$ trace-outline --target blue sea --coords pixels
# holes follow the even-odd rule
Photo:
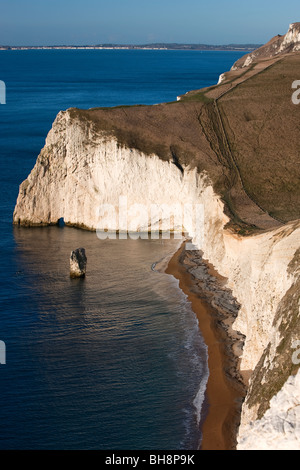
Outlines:
[[[32,228],[12,227],[12,216],[20,183],[28,176],[45,141],[46,136],[58,112],[73,107],[85,108],[175,101],[178,95],[217,83],[220,74],[230,69],[233,63],[244,54],[239,52],[80,50],[0,51],[0,79],[6,83],[6,105],[0,105],[0,169],[1,189],[0,212],[1,239],[0,302],[0,340],[6,345],[6,364],[0,364],[0,449],[37,449],[161,450],[197,449],[201,440],[201,413],[208,373],[206,348],[190,305],[174,278],[155,270],[155,263],[177,250],[179,240],[99,240],[94,233],[66,227]],[[72,280],[69,276],[69,259],[71,250],[80,246],[85,246],[88,259],[87,277],[83,280]]]

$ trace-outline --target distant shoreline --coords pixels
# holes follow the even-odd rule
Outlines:
[[[195,51],[225,51],[248,52],[256,49],[261,46],[258,44],[244,44],[216,45],[194,44],[176,44],[178,43],[171,44],[157,43],[159,44],[137,45],[118,45],[112,44],[90,45],[81,46],[77,45],[73,45],[67,46],[68,45],[48,46],[0,46],[0,50],[115,50],[172,50]]]

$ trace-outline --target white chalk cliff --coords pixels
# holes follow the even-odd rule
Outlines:
[[[253,449],[260,450],[299,450],[300,440],[300,416],[299,393],[295,395],[295,390],[300,390],[300,374],[299,370],[296,376],[292,376],[287,380],[282,388],[277,395],[272,398],[270,405],[270,409],[266,411],[263,418],[245,424],[240,431],[239,446],[239,450],[249,450]]]
[[[279,49],[279,53],[285,52],[289,47],[292,51],[299,51],[300,49],[300,24],[298,23],[292,23],[289,27],[289,29],[287,33],[284,37]]]
[[[241,237],[227,230],[225,226],[228,220],[223,211],[223,204],[214,191],[208,176],[186,166],[183,173],[171,162],[162,161],[156,155],[146,155],[118,143],[115,137],[95,129],[66,111],[59,113],[47,138],[45,144],[30,175],[21,185],[13,217],[15,224],[31,225],[56,224],[61,217],[68,225],[81,226],[93,230],[100,228],[99,209],[105,204],[114,205],[117,215],[120,198],[126,196],[128,207],[138,208],[140,203],[152,213],[152,223],[158,227],[163,215],[152,210],[155,204],[177,205],[204,204],[204,240],[200,239],[200,233],[196,231],[192,219],[186,218],[183,227],[195,237],[193,241],[204,251],[204,257],[212,263],[222,276],[228,278],[228,285],[241,306],[234,328],[246,336],[240,369],[254,371],[243,408],[238,440],[238,449],[263,447],[268,448],[300,448],[299,417],[300,394],[299,375],[292,374],[293,341],[300,339],[300,333],[293,325],[293,321],[299,314],[299,299],[300,221],[295,221],[275,230],[248,237]],[[138,224],[134,211],[128,214],[127,226],[144,231],[149,229],[149,223],[144,220]],[[113,213],[106,218],[106,229],[121,230],[127,229]],[[171,229],[182,229],[174,223],[168,221]],[[261,394],[261,388],[266,390],[265,395]],[[276,385],[272,381],[272,377],[276,377]]]
[[[262,59],[262,60],[272,58],[272,57],[277,58],[276,57],[286,53],[296,52],[300,50],[300,22],[290,24],[288,31],[285,35],[278,35],[271,39],[269,42],[253,52],[244,56],[240,59],[233,65],[231,70],[236,70],[240,68],[248,67],[256,61]]]

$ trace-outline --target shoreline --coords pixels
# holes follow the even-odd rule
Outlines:
[[[168,45],[167,43],[162,43],[159,45],[152,44],[146,45],[104,45],[87,45],[83,46],[77,45],[37,46],[0,46],[0,51],[48,50],[137,50],[166,51],[215,52],[240,52],[245,54],[253,51],[262,45],[252,45],[224,45],[217,46],[201,44],[203,45],[191,45],[182,43]]]
[[[179,282],[179,286],[186,295],[198,320],[200,330],[208,349],[208,362],[209,374],[201,416],[201,424],[202,442],[199,450],[235,450],[238,427],[240,420],[241,408],[246,392],[246,376],[242,377],[238,369],[239,362],[238,355],[242,347],[236,345],[242,340],[236,332],[232,332],[227,324],[223,323],[224,317],[220,309],[213,306],[215,298],[207,291],[203,285],[199,286],[196,278],[187,267],[193,266],[195,258],[199,257],[199,252],[186,252],[184,242],[169,261],[165,273],[174,276]],[[221,285],[221,279],[217,280],[215,271],[209,272],[209,266],[202,260],[202,271],[204,265],[207,269],[206,275],[210,279],[213,273],[215,281]],[[228,318],[228,311],[225,320],[232,324],[236,315],[232,313],[231,318]],[[228,290],[222,289],[225,294],[230,295]],[[223,303],[227,300],[224,296]],[[219,290],[216,295],[220,294]]]

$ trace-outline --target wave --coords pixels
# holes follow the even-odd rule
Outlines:
[[[181,379],[187,381],[188,403],[186,403],[184,411],[184,424],[185,432],[181,444],[184,449],[199,449],[202,437],[201,428],[201,423],[204,417],[204,406],[207,384],[209,375],[208,362],[208,349],[199,328],[199,323],[195,313],[192,309],[191,303],[188,299],[187,295],[180,289],[178,284],[176,285],[180,298],[180,307],[182,312],[181,319],[182,325],[184,329],[185,337],[183,338],[182,347],[177,349],[176,360],[179,369],[177,373],[181,375]]]

